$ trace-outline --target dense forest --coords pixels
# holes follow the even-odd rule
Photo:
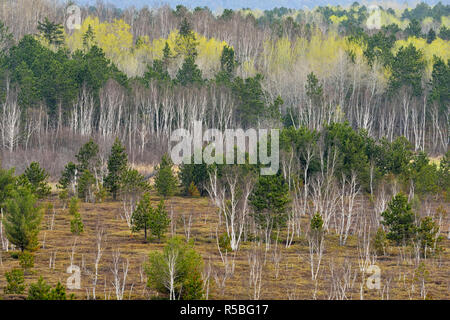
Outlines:
[[[16,295],[27,299],[107,299],[158,298],[171,299],[409,299],[448,299],[450,258],[448,252],[450,232],[448,215],[450,191],[449,113],[450,97],[450,5],[421,3],[413,7],[366,6],[356,2],[348,6],[326,6],[300,10],[281,7],[266,11],[249,9],[213,11],[206,7],[165,6],[121,9],[102,2],[69,10],[76,3],[41,0],[3,0],[0,4],[0,282],[5,298]],[[280,130],[280,168],[275,176],[260,175],[259,164],[186,164],[175,166],[169,156],[171,132],[181,127],[191,131],[196,120],[206,128],[276,128]],[[82,275],[82,288],[66,289],[66,268]],[[366,287],[366,281],[376,266],[382,275],[381,287]],[[79,11],[81,24],[72,29],[69,22]]]

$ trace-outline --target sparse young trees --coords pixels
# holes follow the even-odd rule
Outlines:
[[[24,179],[30,183],[31,191],[36,194],[37,198],[43,198],[49,195],[51,191],[51,189],[48,183],[49,174],[44,169],[40,167],[39,163],[35,162],[32,162],[29,167],[25,169],[23,176]]]

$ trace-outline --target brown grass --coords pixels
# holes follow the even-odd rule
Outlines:
[[[125,221],[120,218],[122,207],[120,201],[95,204],[80,203],[80,211],[85,227],[84,233],[80,236],[76,237],[70,233],[70,217],[67,209],[63,210],[55,193],[51,199],[56,209],[54,229],[49,231],[50,212],[45,214],[42,230],[39,235],[41,247],[35,254],[35,267],[26,276],[26,285],[36,281],[41,274],[47,282],[54,285],[60,280],[64,285],[69,275],[65,272],[70,263],[71,247],[76,238],[77,243],[73,264],[83,267],[81,290],[67,290],[75,294],[77,299],[86,299],[86,292],[91,290],[92,281],[88,271],[92,271],[95,249],[95,237],[97,225],[102,225],[107,232],[106,248],[101,259],[97,295],[97,299],[115,299],[111,271],[112,251],[118,247],[123,256],[130,260],[130,267],[124,299],[148,299],[159,294],[146,287],[146,277],[141,281],[140,273],[144,262],[150,251],[163,249],[164,243],[143,243],[143,233],[131,235]],[[264,268],[261,299],[288,299],[288,292],[296,292],[290,296],[299,299],[311,299],[314,287],[310,272],[307,241],[300,236],[290,248],[286,248],[284,243],[280,243],[282,254],[278,278],[275,277],[275,268],[272,249],[267,252]],[[184,235],[184,227],[181,219],[182,215],[193,215],[191,237],[195,242],[195,247],[201,254],[206,265],[211,262],[212,270],[223,271],[223,266],[219,255],[215,238],[218,219],[216,211],[205,198],[174,197],[165,202],[168,213],[173,212],[177,235]],[[330,286],[329,276],[331,261],[337,267],[342,266],[346,258],[350,262],[357,275],[353,289],[349,293],[348,298],[359,299],[359,289],[362,279],[358,267],[358,253],[355,236],[350,237],[348,244],[342,247],[338,245],[338,238],[331,234],[326,237],[325,254],[318,282],[317,299],[327,299]],[[397,248],[392,248],[388,256],[378,258],[377,264],[381,269],[382,289],[390,278],[390,287],[389,298],[394,299],[420,298],[417,282],[414,292],[410,292],[414,279],[415,267],[409,259],[401,260]],[[210,299],[250,299],[251,293],[248,283],[249,274],[248,253],[251,246],[251,242],[244,242],[236,255],[234,275],[226,282],[223,296],[211,275]],[[449,286],[450,254],[448,249],[450,241],[446,239],[442,244],[445,250],[440,257],[427,259],[425,263],[430,275],[426,283],[429,297],[435,299],[448,299]],[[2,262],[0,269],[0,291],[7,284],[4,275],[8,270],[19,267],[19,262],[7,252],[2,252]],[[383,290],[368,290],[364,285],[364,299],[380,299]],[[56,264],[54,270],[49,268],[50,255],[56,252]],[[153,194],[152,198],[156,206],[158,197]],[[386,287],[383,295],[386,297]]]

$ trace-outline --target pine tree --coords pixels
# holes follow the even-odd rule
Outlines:
[[[171,160],[166,153],[162,158],[160,165],[156,168],[157,172],[155,178],[155,186],[157,191],[159,195],[166,197],[172,196],[175,193],[177,184],[177,179],[173,172],[172,168],[173,164]]]
[[[260,176],[256,185],[249,199],[254,212],[253,215],[257,224],[262,228],[277,229],[285,224],[287,217],[287,211],[290,200],[288,186],[282,175],[274,175]]]
[[[38,198],[43,198],[51,194],[51,189],[47,182],[49,175],[44,169],[40,167],[39,163],[35,162],[32,162],[29,167],[25,169],[23,176],[30,184],[32,193],[35,193]]]
[[[110,156],[108,160],[107,166],[108,170],[108,174],[105,179],[105,186],[112,194],[115,201],[119,190],[122,173],[126,170],[128,161],[128,157],[124,147],[117,137],[112,147]]]
[[[414,220],[415,217],[407,198],[404,194],[400,193],[393,197],[391,201],[388,203],[388,207],[381,215],[383,218],[382,224],[388,228],[387,239],[394,241],[398,244],[405,243],[411,239],[415,233]]]
[[[182,67],[178,71],[176,77],[176,81],[183,86],[193,85],[195,84],[200,85],[204,83],[204,81],[202,77],[202,73],[195,62],[195,58],[189,54],[184,60]]]
[[[10,242],[20,248],[22,252],[26,249],[31,251],[36,249],[38,246],[38,241],[37,237],[40,230],[40,224],[42,217],[42,211],[40,207],[36,205],[36,198],[28,188],[19,187],[18,189],[12,192],[11,198],[6,201],[6,214],[4,224],[7,237]]]
[[[135,210],[132,215],[131,221],[132,227],[132,232],[137,232],[144,229],[144,237],[145,243],[147,240],[147,231],[149,227],[149,218],[153,210],[151,204],[150,197],[149,193],[144,193]]]
[[[64,43],[64,40],[63,27],[61,24],[57,24],[52,22],[47,18],[45,18],[44,22],[38,22],[38,26],[37,28],[38,30],[47,41],[50,45],[54,45],[58,47]]]
[[[19,269],[13,269],[9,272],[6,272],[5,275],[7,283],[6,287],[4,289],[4,293],[7,294],[23,294],[25,289],[24,280],[24,274],[23,270]]]
[[[83,201],[87,202],[92,198],[93,194],[93,186],[96,182],[95,178],[89,170],[85,169],[82,173],[78,181],[77,191],[78,195],[79,198],[85,200]]]
[[[71,232],[76,235],[80,235],[83,231],[84,229],[84,225],[82,221],[80,213],[77,210],[74,215],[70,223],[71,228]]]
[[[431,28],[427,34],[427,43],[429,44],[433,42],[436,38],[436,34],[434,30]]]
[[[99,146],[94,142],[92,138],[82,146],[76,156],[75,156],[78,162],[77,168],[79,172],[83,172],[85,170],[94,171],[99,165],[99,160],[98,156],[99,150]]]
[[[170,224],[170,219],[166,210],[165,211],[164,201],[162,198],[157,208],[150,211],[149,220],[149,224],[150,230],[153,236],[155,236],[160,240],[163,235],[167,232],[168,227]]]

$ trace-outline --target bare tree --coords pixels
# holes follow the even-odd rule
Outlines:
[[[125,289],[128,272],[129,266],[129,260],[128,258],[120,260],[120,251],[121,250],[117,249],[112,251],[112,262],[111,271],[113,275],[113,279],[112,284],[115,290],[117,300],[123,300],[123,297]],[[120,271],[120,262],[122,262],[122,271]]]

